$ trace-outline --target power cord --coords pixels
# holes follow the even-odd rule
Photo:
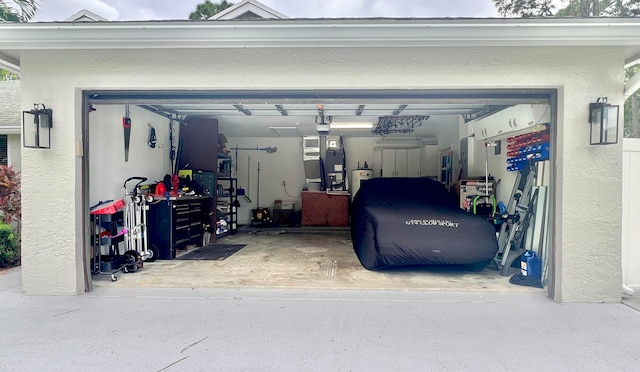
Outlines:
[[[282,180],[282,185],[285,193],[288,197],[296,199],[300,199],[300,196],[293,196],[288,193],[286,186],[286,181],[284,180]]]

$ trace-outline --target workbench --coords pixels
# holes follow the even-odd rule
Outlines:
[[[347,226],[349,222],[348,219],[348,214],[349,192],[344,192],[305,191],[302,191],[302,226]]]

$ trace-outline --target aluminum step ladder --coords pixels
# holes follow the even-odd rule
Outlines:
[[[537,166],[533,161],[529,161],[523,169],[519,171],[513,189],[506,212],[500,218],[503,222],[498,237],[498,251],[494,257],[494,262],[500,271],[502,276],[508,276],[513,262],[525,252],[525,236],[530,226],[535,209],[535,205],[537,197],[537,189],[534,189],[537,177]]]

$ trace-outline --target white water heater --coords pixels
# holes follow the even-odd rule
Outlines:
[[[352,170],[351,172],[350,193],[350,197],[352,201],[357,192],[360,187],[360,181],[369,179],[373,177],[373,171],[370,169],[361,169],[357,170]]]

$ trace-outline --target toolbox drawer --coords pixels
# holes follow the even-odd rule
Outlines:
[[[211,201],[211,197],[190,197],[183,199],[173,199],[168,202],[164,201],[149,205],[148,222],[149,244],[154,245],[157,249],[159,259],[173,259],[176,255],[176,250],[182,249],[189,245],[201,246],[203,233],[203,224],[207,222]]]

